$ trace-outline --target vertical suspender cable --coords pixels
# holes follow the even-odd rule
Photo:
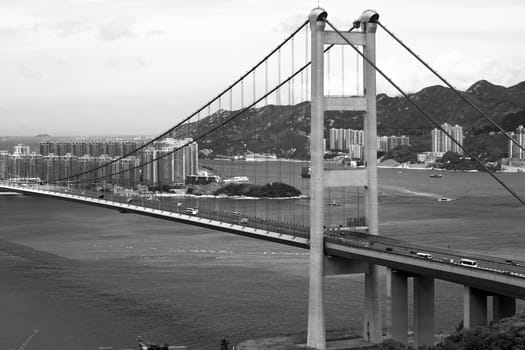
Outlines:
[[[332,25],[330,21],[325,20],[328,25],[349,45],[358,52],[360,56],[382,76],[400,93],[407,99],[407,101],[419,110],[423,116],[433,124],[440,130],[470,157],[477,162],[479,166],[492,177],[513,196],[523,205],[525,205],[525,201],[523,200],[488,168],[475,156],[472,153],[456,140],[436,121],[417,103],[410,98],[407,94],[380,69],[363,54],[338,30]]]
[[[326,51],[326,63],[327,67],[326,78],[326,94],[329,95],[330,95],[330,89],[331,67],[331,55],[329,50],[327,53]]]
[[[241,89],[241,96],[240,107],[241,109],[244,108],[244,80],[242,80],[240,85]]]
[[[256,98],[256,71],[254,70],[252,75],[253,81],[252,102],[255,102]],[[255,105],[254,107],[256,107]]]
[[[345,46],[341,45],[341,85],[341,95],[343,96],[345,95],[345,91],[344,87],[345,87],[344,81],[345,77],[345,64],[344,51],[344,47]]]
[[[465,102],[480,115],[488,121],[501,132],[508,139],[512,142],[522,150],[525,151],[525,148],[517,140],[513,138],[505,131],[493,120],[487,115],[461,94],[444,78],[406,45],[381,23],[377,20],[377,24],[382,28],[397,42],[437,77],[445,84],[459,97]]]
[[[265,64],[265,98],[265,105],[269,104],[268,103],[267,94],[268,96],[268,62],[266,59]]]
[[[295,67],[294,56],[294,40],[292,37],[291,44],[291,72],[293,75]],[[291,81],[291,103],[289,104],[293,105],[294,103],[294,91],[293,78]]]
[[[278,53],[278,86],[281,82],[281,51],[279,48]],[[281,88],[279,88],[276,92],[276,105],[280,105],[281,103]]]
[[[359,54],[356,53],[356,91],[355,95],[358,96],[360,95],[360,86],[359,81],[360,73],[359,75],[360,69],[360,58]],[[357,50],[360,50],[359,46],[358,48],[357,46]]]

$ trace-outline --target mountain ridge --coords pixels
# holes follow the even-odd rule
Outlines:
[[[306,157],[306,145],[310,127],[310,102],[306,101],[295,105],[269,105],[255,109],[251,109],[231,122],[229,128],[221,128],[199,142],[201,149],[212,149],[214,154],[229,155],[251,153],[274,153],[281,157],[293,157],[302,158]],[[485,134],[496,130],[492,126],[449,88],[439,85],[431,85],[408,95],[416,102],[440,124],[446,122],[463,126],[466,139],[472,135]],[[512,127],[521,120],[521,113],[525,113],[525,81],[508,87],[493,84],[486,80],[479,80],[460,93],[500,125],[504,124],[508,131],[513,131]],[[414,107],[403,96],[389,96],[383,93],[376,96],[377,102],[378,135],[403,135],[410,136],[412,141],[422,149],[427,146],[430,151],[430,130],[435,127]],[[328,139],[328,128],[349,128],[358,129],[362,128],[364,112],[336,111],[325,112],[324,133]],[[195,138],[204,130],[208,130],[224,122],[238,112],[221,110],[188,126],[181,132]],[[505,120],[509,116],[513,116],[512,122]]]

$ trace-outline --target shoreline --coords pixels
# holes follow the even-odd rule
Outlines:
[[[166,193],[159,194],[154,194],[154,197],[181,198],[187,197],[188,198],[224,199],[247,200],[277,200],[300,199],[308,199],[310,196],[303,195],[288,197],[261,197],[239,196],[215,195],[203,195],[185,194],[187,193],[181,194],[176,193],[172,194]]]

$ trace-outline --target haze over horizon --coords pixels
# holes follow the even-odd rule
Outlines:
[[[34,135],[42,132],[57,135],[149,135],[163,131],[202,105],[246,71],[302,22],[317,2],[290,1],[285,8],[276,0],[259,2],[252,0],[203,1],[183,4],[164,0],[48,0],[45,4],[24,0],[4,0],[0,5],[0,73],[3,82],[0,86],[0,135]],[[525,54],[520,45],[525,29],[522,18],[525,13],[525,3],[516,0],[488,1],[427,1],[424,5],[414,0],[403,1],[403,6],[384,0],[367,1],[366,6],[378,10],[383,23],[448,79],[457,88],[464,90],[477,81],[484,79],[498,85],[511,86],[525,80]],[[407,91],[414,92],[439,83],[381,31],[377,30],[378,65]],[[327,0],[320,3],[336,26],[346,28],[365,8],[351,7],[343,0]],[[396,95],[383,79],[378,78],[378,91]]]

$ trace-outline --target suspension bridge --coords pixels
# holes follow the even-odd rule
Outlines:
[[[376,90],[376,73],[380,74],[425,118],[454,142],[523,206],[523,199],[475,156],[436,122],[434,118],[387,76],[375,63],[375,37],[377,29],[381,28],[447,85],[468,105],[502,132],[512,143],[516,141],[460,93],[380,22],[378,12],[367,10],[347,28],[340,30],[331,23],[324,9],[316,8],[295,31],[237,80],[194,112],[161,134],[115,157],[69,157],[61,173],[50,169],[36,180],[26,181],[17,173],[12,173],[11,178],[0,182],[0,190],[49,197],[147,216],[302,248],[310,250],[310,273],[307,345],[317,349],[327,349],[323,301],[323,283],[325,276],[341,274],[365,274],[365,290],[363,325],[363,339],[377,344],[387,336],[408,345],[408,278],[414,278],[414,346],[434,345],[434,280],[438,279],[464,285],[464,325],[468,328],[487,323],[487,298],[492,296],[493,320],[511,316],[516,312],[516,299],[525,299],[525,264],[503,258],[427,246],[380,236],[378,214]],[[348,118],[359,118],[364,131],[362,167],[353,168],[340,164],[327,164],[323,157],[325,148],[325,112],[337,112],[342,124]],[[278,198],[281,193],[261,195],[261,187],[284,182],[302,194]],[[287,130],[274,130],[285,137],[261,138],[261,129],[271,130],[279,119],[295,113],[295,122],[286,123]],[[387,267],[387,300],[381,301],[380,284],[382,267]],[[244,196],[231,197],[219,194],[221,188],[229,186]],[[386,302],[389,315],[387,326],[383,324],[380,306]],[[148,191],[147,187],[172,190],[170,195]],[[247,199],[251,194],[258,199]],[[304,145],[300,150],[296,142]]]

